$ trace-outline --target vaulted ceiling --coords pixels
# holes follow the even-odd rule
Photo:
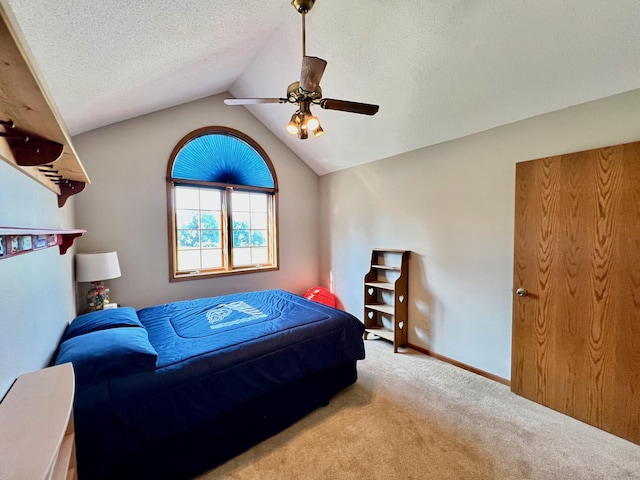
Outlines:
[[[640,88],[640,3],[636,0],[318,0],[307,18],[307,53],[329,61],[321,83],[325,97],[379,104],[381,110],[374,117],[314,108],[327,134],[301,141],[284,130],[296,106],[269,104],[248,107],[249,111],[320,175],[384,158],[589,101]],[[225,91],[236,97],[285,97],[288,84],[299,79],[301,60],[301,17],[287,0],[138,0],[0,0],[21,35],[71,135]]]

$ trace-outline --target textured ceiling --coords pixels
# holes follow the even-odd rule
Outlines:
[[[325,97],[379,104],[380,111],[374,117],[316,109],[326,135],[302,141],[286,133],[285,127],[295,108],[291,105],[257,105],[248,109],[319,175],[376,160],[581,103],[640,88],[640,2],[634,0],[319,0],[307,17],[307,53],[329,61],[321,84]],[[227,91],[236,97],[284,97],[287,85],[299,78],[301,57],[301,17],[286,0],[190,0],[184,3],[173,0],[0,0],[22,35],[60,113],[72,135],[188,101]]]

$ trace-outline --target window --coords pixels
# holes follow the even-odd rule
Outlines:
[[[241,132],[225,127],[206,127],[187,134],[175,147],[168,164],[167,182],[170,253],[170,281],[200,278],[228,274],[273,270],[278,268],[277,215],[277,182],[271,161],[259,145]]]

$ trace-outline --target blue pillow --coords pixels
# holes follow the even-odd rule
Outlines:
[[[131,307],[122,307],[120,308],[101,310],[80,315],[71,322],[61,340],[63,342],[74,337],[95,331],[119,327],[143,327],[137,315],[136,310]]]
[[[93,384],[112,377],[118,377],[155,369],[157,362],[157,353],[149,341],[146,329],[142,328],[112,328],[88,333],[68,339],[61,344],[55,365],[71,362],[74,368],[77,382],[81,384]]]

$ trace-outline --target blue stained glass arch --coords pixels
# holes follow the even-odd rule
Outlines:
[[[177,179],[192,180],[268,188],[273,189],[275,185],[274,177],[265,159],[258,150],[242,139],[222,131],[218,132],[212,129],[210,133],[206,133],[190,139],[182,146],[175,157],[170,177]]]

